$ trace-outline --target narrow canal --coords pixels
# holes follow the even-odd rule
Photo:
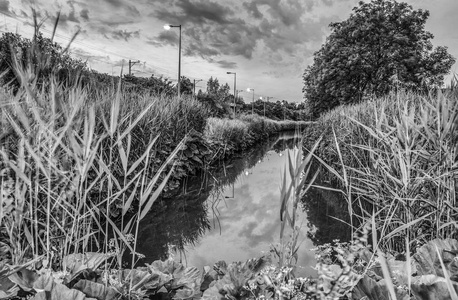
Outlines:
[[[228,263],[235,261],[244,261],[250,258],[257,257],[269,251],[271,247],[279,242],[280,228],[280,189],[281,175],[287,165],[288,152],[296,153],[300,144],[300,135],[293,133],[284,133],[268,139],[256,147],[218,166],[198,177],[190,178],[177,193],[157,202],[141,224],[137,248],[145,257],[142,262],[151,262],[157,259],[164,259],[171,253],[185,265],[198,267],[211,266],[222,259]],[[302,200],[299,222],[301,226],[300,247],[298,254],[298,273],[302,276],[315,275],[315,260],[313,248],[324,243],[330,242],[335,239],[348,240],[350,236],[349,227],[336,219],[349,219],[345,214],[346,204],[333,193],[320,190],[311,190]]]

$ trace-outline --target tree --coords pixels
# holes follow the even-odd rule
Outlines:
[[[213,79],[213,77],[209,77],[211,78],[207,81],[207,94],[212,95],[216,95],[218,92],[220,86],[217,78]]]
[[[444,75],[448,73],[455,60],[447,51],[447,47],[438,47],[434,49],[431,42],[433,35],[425,30],[425,24],[430,12],[419,9],[415,10],[407,3],[385,0],[374,0],[369,3],[360,2],[348,19],[344,21],[330,24],[332,32],[320,49],[314,55],[314,61],[312,65],[306,68],[303,77],[304,83],[303,92],[309,108],[315,117],[320,113],[342,104],[359,102],[369,95],[381,96],[387,93],[396,86],[416,90],[424,90],[438,87],[443,83]]]
[[[193,84],[190,79],[184,76],[181,76],[180,87],[180,91],[181,95],[186,95],[191,96],[193,92]]]

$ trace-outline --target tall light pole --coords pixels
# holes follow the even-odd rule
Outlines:
[[[181,25],[173,25],[167,24],[169,25],[164,25],[164,29],[169,30],[172,28],[176,27],[179,28],[179,44],[178,63],[178,82],[177,86],[178,92],[178,98],[180,98],[181,94],[180,87],[181,89],[180,81],[181,83]]]
[[[235,119],[236,109],[236,99],[237,95],[236,90],[236,72],[227,72],[227,74],[233,74],[234,76],[234,105],[233,116]]]
[[[199,82],[204,80],[200,79],[198,80],[194,79],[193,90],[193,98],[196,99],[196,92],[195,94],[196,83],[197,83]]]
[[[254,102],[254,89],[252,88],[247,88],[248,93],[249,92],[252,91],[253,94],[252,99],[252,114],[254,114],[253,104]]]

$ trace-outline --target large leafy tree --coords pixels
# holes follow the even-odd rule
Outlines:
[[[438,87],[443,83],[444,75],[448,73],[455,60],[447,51],[446,47],[438,47],[434,49],[431,42],[433,35],[425,30],[425,24],[430,12],[421,9],[415,10],[409,4],[388,0],[374,0],[369,3],[360,2],[348,19],[341,22],[329,24],[332,32],[320,49],[314,55],[314,61],[312,65],[307,67],[303,75],[304,85],[303,90],[305,99],[311,112],[315,116],[322,112],[333,108],[341,104],[352,103],[360,101],[369,95],[379,96],[385,94],[395,87],[400,87],[420,90]]]
[[[219,82],[217,78],[211,77],[207,82],[207,87],[206,92],[199,91],[197,98],[200,101],[207,104],[211,111],[214,116],[221,117],[232,114],[230,108],[228,104],[233,102],[233,97],[230,93],[230,88],[227,83],[222,85]]]

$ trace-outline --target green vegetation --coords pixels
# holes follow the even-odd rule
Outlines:
[[[311,114],[316,117],[321,113],[340,105],[360,102],[374,95],[378,97],[385,95],[395,88],[404,88],[420,91],[441,87],[444,75],[448,73],[455,60],[447,51],[446,47],[441,46],[434,49],[431,43],[433,35],[425,30],[425,24],[430,12],[421,10],[415,10],[408,4],[401,2],[381,0],[374,0],[368,3],[360,2],[348,19],[341,22],[330,24],[332,32],[322,47],[314,56],[314,63],[306,69],[303,76],[304,82],[303,90],[307,104]]]
[[[423,295],[436,291],[444,299],[452,299],[447,289],[449,276],[456,273],[448,255],[457,249],[456,238],[457,215],[456,210],[457,193],[456,188],[458,153],[458,95],[454,93],[431,95],[423,95],[410,92],[399,92],[356,105],[339,107],[323,115],[305,131],[308,138],[304,143],[306,149],[311,149],[315,140],[321,136],[323,140],[314,152],[316,158],[328,180],[339,186],[342,194],[347,201],[353,232],[370,232],[373,253],[367,259],[360,278],[354,282],[354,292],[361,297],[366,296],[370,299],[380,299],[374,294],[377,289],[388,297],[388,292],[397,294],[391,299],[432,299]],[[373,264],[387,265],[388,273],[375,272]],[[350,247],[341,253],[359,253]],[[407,257],[406,261],[399,261],[394,258]],[[440,259],[446,264],[441,266]]]
[[[307,122],[283,121],[276,121],[255,115],[240,115],[237,119],[217,118],[208,118],[204,136],[212,147],[219,150],[214,154],[222,157],[226,157],[237,151],[244,150],[270,135],[280,131],[289,131],[300,130],[306,127]]]
[[[321,116],[315,124],[309,124],[303,150],[288,156],[288,165],[282,177],[279,205],[281,223],[279,244],[272,249],[270,254],[241,263],[217,262],[213,269],[206,267],[202,273],[194,267],[186,267],[170,258],[141,266],[136,264],[142,256],[136,249],[140,223],[161,194],[174,188],[182,178],[249,146],[272,132],[301,127],[307,123],[270,120],[255,114],[240,114],[236,119],[216,118],[214,108],[224,101],[220,99],[211,107],[204,101],[169,96],[173,88],[167,80],[127,78],[123,80],[85,71],[69,72],[63,79],[50,63],[65,51],[37,38],[31,44],[16,37],[19,45],[25,44],[21,51],[12,51],[11,62],[3,61],[15,77],[0,92],[0,298],[23,299],[211,299],[361,299],[457,299],[454,282],[458,275],[455,256],[458,252],[456,237],[458,158],[458,96],[454,94],[404,92],[400,89],[393,93],[371,81],[358,96],[360,100],[370,93],[385,95],[365,102],[339,107]],[[297,216],[304,194],[314,188],[320,188],[315,182],[319,171],[338,186],[346,201],[353,233],[352,242],[321,245],[317,250],[317,278],[299,278],[294,274],[299,250]],[[414,11],[407,5],[377,0],[354,11],[359,14],[384,5],[411,17],[422,35],[419,52],[431,37],[421,29],[428,14]],[[440,68],[432,70],[422,66],[430,85],[439,82],[451,59],[443,48],[427,54],[444,61]],[[392,75],[392,64],[402,66],[402,55],[391,61],[381,61]],[[419,84],[416,77],[403,77],[406,84]],[[348,23],[334,24],[336,32],[345,29]],[[35,43],[43,43],[52,49],[46,52]],[[339,102],[347,92],[341,85]]]
[[[139,299],[159,294],[167,298],[190,298],[201,294],[201,273],[195,268],[185,268],[180,264],[170,261],[157,261],[145,267],[137,267],[136,263],[142,256],[136,249],[139,225],[161,193],[174,188],[183,177],[192,174],[231,153],[245,149],[251,143],[277,130],[296,128],[297,123],[271,121],[255,116],[243,116],[234,120],[225,120],[227,127],[215,129],[217,121],[206,122],[211,114],[209,107],[194,99],[168,97],[166,93],[156,94],[153,87],[167,82],[161,81],[154,83],[154,77],[140,82],[148,87],[140,90],[133,78],[127,85],[121,80],[94,73],[86,73],[83,65],[81,71],[69,72],[64,79],[50,63],[67,52],[44,38],[51,51],[42,52],[44,48],[35,44],[44,42],[37,38],[19,50],[18,44],[12,43],[11,63],[6,62],[4,66],[17,77],[0,90],[1,125],[0,130],[0,298],[65,299]],[[230,133],[239,122],[243,123],[246,143]],[[220,134],[228,140],[215,139]],[[129,264],[133,269],[122,269]],[[103,82],[93,82],[101,77]]]

